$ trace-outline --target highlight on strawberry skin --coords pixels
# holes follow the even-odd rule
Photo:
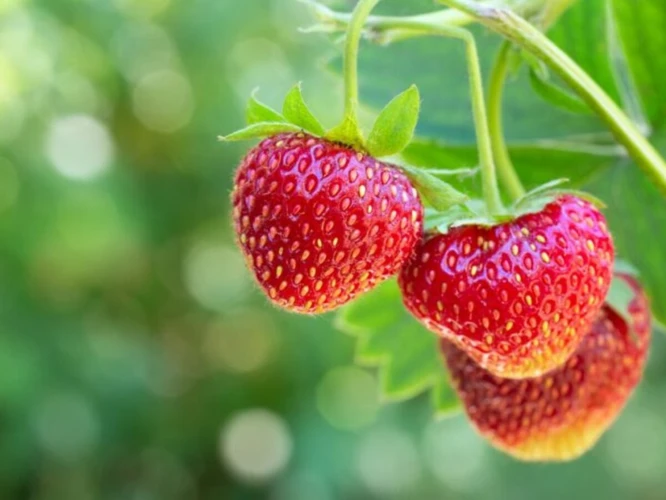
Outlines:
[[[591,448],[617,417],[642,377],[650,340],[651,320],[648,301],[639,283],[632,277],[621,275],[635,294],[629,305],[630,324],[609,306],[605,305],[591,329],[570,359],[561,367],[545,375],[533,379],[514,380],[498,378],[480,367],[465,353],[446,340],[442,341],[441,348],[452,379],[466,412],[476,429],[496,447],[517,458],[529,461],[564,461],[576,458]]]

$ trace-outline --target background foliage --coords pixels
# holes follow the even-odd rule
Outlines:
[[[246,145],[219,145],[214,136],[241,127],[247,95],[258,85],[261,98],[276,107],[293,83],[303,80],[305,96],[328,125],[338,119],[341,85],[325,68],[336,50],[325,37],[300,35],[295,28],[309,24],[309,16],[294,0],[0,0],[0,403],[0,499],[170,499],[269,498],[273,499],[392,498],[662,498],[666,482],[666,354],[662,337],[656,336],[646,379],[618,422],[591,453],[573,464],[541,466],[518,464],[488,447],[460,416],[433,422],[430,401],[424,395],[402,404],[379,404],[379,386],[391,380],[353,366],[356,339],[333,330],[333,318],[299,318],[271,309],[253,286],[232,241],[228,214],[232,172]],[[608,202],[619,251],[643,270],[659,313],[664,312],[664,204],[633,164],[605,144],[550,151],[554,139],[604,130],[594,118],[552,110],[534,94],[522,74],[509,91],[509,129],[521,173],[529,184],[564,175],[590,186]],[[369,106],[382,104],[415,79],[425,98],[420,134],[429,140],[411,150],[412,160],[435,166],[468,166],[475,161],[462,49],[456,41],[421,40],[385,48],[363,47],[363,98]],[[621,71],[630,71],[647,121],[660,146],[665,112],[662,21],[666,15],[660,0],[613,0],[626,55]],[[604,0],[583,0],[551,34],[618,99],[625,95],[604,37]],[[486,67],[496,38],[480,32]],[[407,8],[405,2],[386,0],[381,8],[396,13]],[[432,2],[418,0],[408,7],[433,10]],[[456,145],[445,149],[433,146],[431,139]]]

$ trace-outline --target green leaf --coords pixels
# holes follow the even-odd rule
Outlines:
[[[285,117],[278,112],[257,100],[255,96],[256,95],[256,91],[252,93],[252,94],[248,102],[246,113],[246,120],[249,125],[265,122],[269,122],[278,123],[286,121]]]
[[[366,146],[370,154],[375,157],[391,156],[404,150],[413,137],[418,120],[420,108],[420,97],[417,87],[412,85],[409,89],[394,98],[379,114],[369,135]]]
[[[629,310],[630,305],[636,294],[629,284],[623,278],[614,277],[611,283],[611,286],[605,301],[616,313],[621,316],[630,328],[633,323],[633,320]]]
[[[611,0],[612,8],[619,38],[631,73],[631,79],[639,94],[645,111],[651,123],[656,126],[662,126],[666,117],[666,94],[664,90],[666,82],[666,37],[663,30],[666,25],[666,3],[662,0],[642,0],[638,1],[622,0]]]
[[[530,68],[529,73],[531,86],[542,98],[551,104],[573,113],[588,114],[592,113],[587,104],[575,95],[567,91],[561,87],[555,84],[546,77],[544,77],[534,70]]]
[[[614,264],[614,273],[626,274],[636,278],[640,278],[640,274],[637,268],[631,263],[623,259],[616,258]]]
[[[452,187],[450,184],[421,169],[403,165],[400,167],[404,172],[422,197],[432,206],[438,210],[445,211],[468,200],[468,196]]]
[[[432,391],[432,403],[435,409],[436,417],[441,418],[452,416],[458,414],[461,410],[461,403],[456,392],[447,376],[447,378],[438,379]]]
[[[265,137],[281,133],[294,132],[302,131],[300,127],[288,123],[280,122],[260,122],[248,126],[242,129],[225,136],[219,136],[218,140],[225,142],[246,140]]]
[[[548,32],[548,37],[575,60],[615,101],[621,102],[613,66],[609,58],[610,49],[607,37],[607,0],[578,0]],[[568,122],[561,126],[570,126]]]
[[[395,279],[381,285],[344,308],[338,315],[337,324],[341,329],[357,338],[356,359],[361,364],[379,368],[380,384],[383,399],[387,401],[399,401],[408,399],[426,391],[431,391],[437,414],[456,412],[460,407],[454,392],[449,386],[445,366],[440,354],[437,336],[423,328],[416,320],[411,317],[402,304],[400,291]]]
[[[283,107],[283,115],[288,121],[318,136],[323,136],[325,132],[324,128],[308,107],[303,98],[300,83],[290,90],[285,99]]]

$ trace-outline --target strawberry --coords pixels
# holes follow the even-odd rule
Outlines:
[[[610,286],[614,259],[613,243],[602,214],[590,203],[571,195],[561,195],[535,213],[529,213],[495,226],[467,225],[452,228],[445,234],[437,234],[426,239],[417,250],[415,256],[401,272],[399,280],[405,305],[426,327],[453,342],[484,368],[496,375],[508,378],[534,377],[560,366],[574,351],[598,314]]]
[[[306,313],[320,313],[337,308],[396,273],[413,252],[422,234],[423,209],[417,193],[405,175],[392,165],[380,162],[349,147],[302,133],[287,133],[268,137],[244,157],[235,177],[235,187],[232,194],[234,225],[240,247],[261,288],[274,303],[293,312]]]
[[[571,358],[560,368],[536,378],[520,380],[501,379],[478,366],[469,356],[446,340],[442,341],[441,346],[454,384],[469,417],[478,431],[497,447],[516,457],[526,460],[567,460],[575,458],[591,448],[616,418],[641,378],[647,355],[651,331],[649,306],[644,292],[635,279],[622,274],[619,279],[625,280],[631,287],[634,294],[628,308],[629,323],[607,304],[603,307],[590,331],[584,338]]]

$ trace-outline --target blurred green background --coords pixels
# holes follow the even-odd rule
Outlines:
[[[662,499],[666,488],[666,358],[663,340],[657,334],[646,379],[615,426],[590,454],[566,465],[523,465],[501,455],[476,436],[462,416],[435,422],[425,396],[401,405],[383,405],[378,401],[375,373],[353,367],[353,339],[334,330],[331,317],[305,319],[273,310],[254,287],[233,242],[228,212],[232,173],[247,145],[218,144],[215,136],[242,127],[246,97],[258,86],[261,98],[275,107],[294,82],[303,81],[305,95],[327,124],[338,118],[341,89],[338,80],[322,68],[337,49],[327,38],[297,32],[312,21],[296,0],[0,0],[0,499],[240,499],[309,500],[387,498],[433,499],[552,498]]]

